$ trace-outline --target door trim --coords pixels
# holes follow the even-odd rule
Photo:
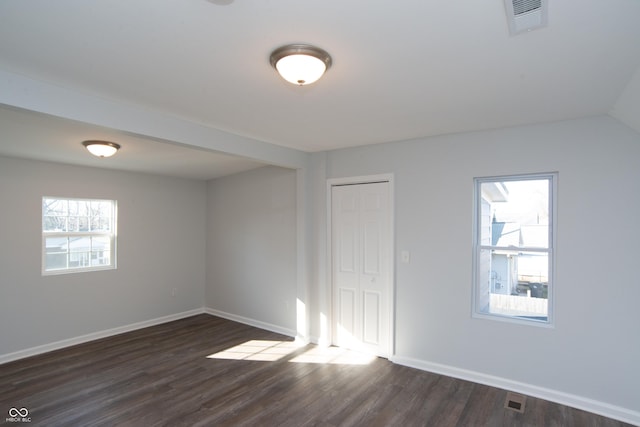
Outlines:
[[[328,310],[327,341],[328,345],[332,345],[334,341],[333,333],[334,317],[336,314],[334,308],[332,256],[332,188],[336,186],[366,184],[385,182],[389,183],[390,221],[390,258],[389,262],[390,274],[388,293],[389,297],[389,331],[387,357],[390,361],[395,355],[395,312],[396,288],[395,283],[396,279],[395,272],[395,207],[394,184],[394,173],[387,173],[383,174],[327,179],[326,200],[326,271],[327,276],[325,292],[327,296]]]

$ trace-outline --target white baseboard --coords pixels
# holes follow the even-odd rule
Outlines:
[[[170,315],[110,329],[96,332],[76,337],[42,345],[11,353],[0,355],[0,364],[48,352],[83,343],[148,327],[181,319],[204,313],[204,308],[200,308],[184,312]]]
[[[242,323],[247,325],[292,337],[297,337],[297,332],[294,330],[249,318],[233,314],[210,308],[205,308],[204,312],[211,315]]]
[[[390,359],[393,363],[477,383],[508,390],[583,410],[635,425],[640,426],[640,412],[579,396],[498,377],[449,366],[396,355]]]
[[[310,342],[319,346],[320,347],[328,347],[332,345],[331,341],[325,338],[321,338],[316,336],[311,336],[309,340],[309,342]]]
[[[622,421],[634,425],[640,426],[640,412],[583,397],[494,376],[441,364],[434,363],[412,358],[394,355],[390,359],[393,363],[473,382],[504,389],[547,400]],[[106,330],[30,348],[11,353],[0,355],[0,364],[99,339],[205,313],[284,335],[296,338],[296,331],[287,328],[209,308],[200,308],[180,313],[174,314]],[[322,340],[315,339],[311,341],[317,342]]]

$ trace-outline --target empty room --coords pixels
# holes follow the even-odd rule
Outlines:
[[[411,2],[255,0],[5,1],[0,6],[0,425],[85,426],[615,426],[640,424],[640,248],[640,0],[516,0]]]

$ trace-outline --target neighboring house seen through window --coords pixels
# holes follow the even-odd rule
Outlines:
[[[478,317],[491,316],[550,324],[551,316],[553,283],[554,202],[556,174],[532,175],[484,178],[475,178],[475,188],[474,285],[474,315]]]
[[[66,199],[50,197],[42,197],[42,268],[43,274],[56,274],[72,272],[112,269],[116,266],[115,252],[116,242],[116,201],[110,200],[76,199]]]

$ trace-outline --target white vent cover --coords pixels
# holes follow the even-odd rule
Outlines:
[[[505,0],[505,5],[510,34],[515,35],[522,32],[527,31],[547,26],[547,0]]]

